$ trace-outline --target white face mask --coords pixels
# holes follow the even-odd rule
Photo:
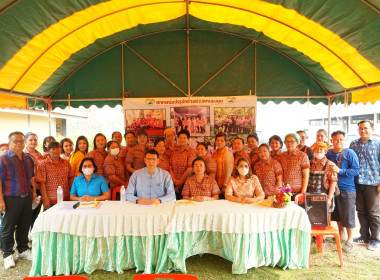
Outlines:
[[[326,155],[323,153],[314,153],[314,157],[317,159],[321,159]]]
[[[82,171],[84,175],[88,176],[93,174],[94,170],[94,168],[83,168]]]
[[[250,168],[240,167],[238,169],[239,174],[243,176],[246,176],[248,174],[249,170],[249,169]]]
[[[120,151],[119,148],[113,148],[115,149],[111,149],[110,152],[111,155],[114,156],[118,155]]]

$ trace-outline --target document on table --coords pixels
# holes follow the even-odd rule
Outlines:
[[[196,205],[193,201],[187,200],[177,200],[176,203],[177,206],[196,206]]]

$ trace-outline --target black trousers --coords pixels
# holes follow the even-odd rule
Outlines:
[[[21,253],[29,249],[28,244],[28,235],[32,219],[32,195],[22,198],[20,197],[4,196],[4,198],[6,209],[5,213],[3,217],[3,221],[4,225],[1,236],[1,246],[3,253],[3,257],[5,258],[14,253],[13,249],[15,240],[16,239],[17,246],[17,250]]]
[[[379,207],[380,199],[380,195],[377,191],[377,186],[356,185],[356,208],[360,225],[360,234],[364,239],[369,240],[373,240],[380,241],[379,232],[380,234],[380,205]]]

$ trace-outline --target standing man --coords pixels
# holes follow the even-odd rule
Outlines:
[[[134,203],[145,205],[149,205],[163,203],[170,201],[175,200],[175,194],[172,179],[169,172],[158,167],[159,153],[155,150],[147,150],[144,159],[146,167],[135,171],[132,175],[130,179],[126,193],[127,200]]]
[[[367,248],[374,251],[378,249],[380,240],[379,238],[380,224],[380,142],[374,139],[370,139],[374,128],[372,121],[368,120],[363,120],[358,123],[358,131],[361,138],[351,142],[350,147],[357,155],[359,159],[360,169],[359,175],[355,178],[356,188],[356,208],[360,225],[360,237],[354,238],[354,242],[361,243],[369,243]]]
[[[234,152],[234,165],[236,165],[237,161],[241,158],[243,157],[247,159],[250,163],[251,162],[250,158],[246,152],[244,148],[244,139],[240,137],[235,137],[233,141],[233,145],[232,145]]]
[[[194,149],[190,147],[188,143],[190,138],[190,134],[188,130],[181,130],[178,134],[178,146],[174,150],[171,155],[170,160],[170,166],[171,164],[170,173],[175,187],[175,191],[178,199],[179,199],[182,192],[182,188],[188,176],[192,170],[192,161],[196,158],[196,154]]]
[[[313,160],[314,158],[313,152],[310,147],[306,146],[306,140],[308,137],[306,133],[306,131],[300,130],[296,132],[300,137],[300,142],[298,146],[298,149],[303,152],[306,153],[309,159],[309,161]]]
[[[331,140],[333,148],[328,150],[326,157],[337,165],[338,181],[338,186],[340,190],[340,195],[335,196],[335,208],[331,215],[331,219],[337,222],[339,228],[340,238],[342,240],[347,240],[342,249],[347,253],[353,252],[353,231],[355,227],[355,215],[356,193],[354,177],[358,175],[360,170],[358,157],[354,151],[350,149],[344,149],[345,137],[345,132],[337,130],[331,134]]]
[[[17,249],[21,258],[31,260],[31,253],[28,244],[28,234],[32,219],[32,194],[31,181],[34,176],[34,166],[33,159],[29,156],[24,154],[23,151],[25,144],[23,133],[17,131],[11,133],[8,138],[10,150],[0,156],[0,210],[4,213],[3,221],[4,225],[1,237],[2,239],[2,247],[5,269],[15,267],[13,256],[14,251],[13,248],[16,237]]]

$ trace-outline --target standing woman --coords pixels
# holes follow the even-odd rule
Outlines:
[[[300,140],[300,136],[295,133],[290,133],[285,136],[285,144],[288,150],[280,155],[279,160],[281,164],[283,169],[283,180],[285,185],[289,184],[292,189],[292,192],[299,193],[306,193],[306,189],[308,184],[309,178],[310,168],[310,164],[308,156],[297,148],[299,144]]]
[[[207,155],[208,150],[208,146],[205,142],[201,142],[200,144],[199,142],[196,148],[196,155],[204,160],[206,164],[206,174],[207,174],[214,179],[215,179],[216,174],[217,164],[215,160]]]
[[[225,196],[227,200],[240,203],[247,204],[262,200],[266,197],[257,176],[253,175],[251,169],[251,165],[246,158],[240,158],[237,163],[233,173],[229,180],[227,187],[225,191]]]
[[[87,154],[88,152],[88,146],[89,146],[87,138],[84,136],[79,136],[76,141],[75,151],[74,152],[70,157],[69,162],[76,177],[82,174],[79,169],[80,165],[80,164]]]
[[[40,162],[46,158],[46,156],[42,155],[39,151],[35,150],[38,144],[38,138],[36,134],[34,133],[29,132],[24,136],[25,142],[25,147],[23,151],[25,154],[29,154],[32,158],[34,163],[34,174],[37,174],[37,168]],[[42,181],[42,179],[36,176],[34,178],[34,185],[32,180],[33,189],[33,193],[34,197],[41,195],[40,188],[40,184]],[[37,218],[40,212],[42,204],[41,204],[33,210],[31,227],[33,227],[34,222]]]
[[[158,152],[159,156],[159,159],[157,167],[158,167],[167,171],[170,172],[170,165],[169,160],[170,160],[165,153],[165,142],[164,138],[159,138],[155,140],[154,145],[154,149]]]
[[[68,138],[63,138],[60,143],[61,151],[62,152],[60,156],[63,159],[69,160],[72,152],[73,152],[73,144],[72,140]]]
[[[274,159],[278,160],[280,155],[282,154],[282,150],[283,144],[281,137],[277,135],[273,135],[273,136],[269,138],[269,144],[271,148],[270,156]]]
[[[144,161],[145,155],[146,150],[147,150],[146,146],[148,141],[148,135],[146,131],[144,130],[139,130],[136,135],[137,139],[137,143],[139,144],[136,145],[128,151],[127,157],[124,163],[126,167],[127,170],[132,174],[133,172],[146,166]]]
[[[282,177],[283,171],[280,163],[276,160],[270,157],[269,146],[266,144],[261,144],[259,147],[259,161],[256,162],[254,166],[253,173],[257,176],[259,180],[266,197],[273,195],[276,189],[282,186]]]
[[[226,147],[227,136],[223,133],[218,133],[215,137],[215,141],[216,149],[212,155],[212,158],[216,161],[217,165],[216,176],[216,180],[223,194],[227,185],[228,180],[230,177],[233,169],[233,165],[234,159],[233,155]]]
[[[94,149],[90,152],[89,152],[87,156],[94,159],[95,163],[98,168],[97,172],[96,173],[102,176],[104,176],[104,161],[107,156],[106,148],[107,142],[106,137],[101,133],[97,133],[94,138]]]
[[[108,154],[104,162],[104,175],[106,179],[110,186],[111,192],[115,187],[124,185],[127,186],[127,180],[126,180],[124,164],[120,156],[120,145],[116,140],[112,140],[107,143]]]
[[[251,151],[249,155],[252,169],[253,169],[254,164],[259,160],[259,154],[258,150],[259,143],[259,139],[256,133],[252,133],[247,136],[247,140],[248,146],[249,147]]]
[[[48,136],[44,138],[43,141],[43,148],[44,156],[47,156],[48,154],[48,148],[47,150],[49,143],[56,141],[54,137],[50,136]]]

